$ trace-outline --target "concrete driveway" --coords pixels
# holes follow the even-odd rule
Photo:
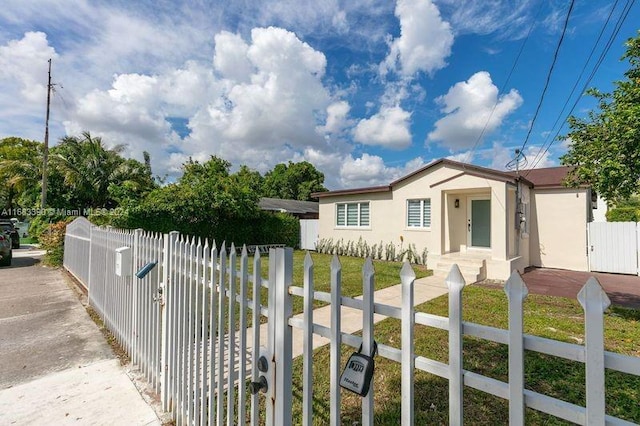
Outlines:
[[[0,268],[0,424],[160,424],[158,418],[153,410],[144,400],[123,369],[95,323],[91,320],[62,271],[41,266],[39,252],[26,249],[14,250],[14,259],[11,267]]]

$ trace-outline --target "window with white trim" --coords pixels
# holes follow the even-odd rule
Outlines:
[[[370,225],[369,202],[359,202],[355,203],[340,203],[336,204],[336,226],[359,227],[367,227]]]
[[[407,201],[407,226],[412,227],[429,228],[431,224],[431,204],[430,199],[412,199]]]

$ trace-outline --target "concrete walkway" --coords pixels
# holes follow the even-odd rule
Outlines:
[[[161,424],[155,412],[145,401],[110,348],[96,325],[90,318],[61,271],[43,267],[39,263],[40,253],[22,249],[14,251],[12,267],[0,268],[0,425],[144,425]]]
[[[414,304],[418,305],[447,293],[448,289],[442,277],[431,276],[417,279],[414,284]],[[351,334],[362,330],[362,311],[353,308],[341,306],[341,332]],[[401,307],[401,285],[397,284],[374,292],[374,302],[397,307]],[[330,328],[331,322],[331,306],[324,306],[313,311],[313,323]],[[303,354],[303,330],[293,327],[293,344],[292,352],[294,358]],[[315,349],[330,343],[329,339],[314,334],[313,339],[313,348]],[[261,345],[266,346],[267,342],[267,323],[260,326]],[[381,321],[387,317],[379,314],[374,314],[374,323]],[[247,333],[249,346],[252,341],[253,330],[248,328]],[[303,319],[303,314],[297,314],[293,317]]]

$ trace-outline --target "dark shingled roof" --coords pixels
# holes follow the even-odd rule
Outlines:
[[[555,188],[565,187],[564,181],[572,167],[568,166],[560,166],[558,167],[542,168],[538,169],[520,170],[520,176],[526,177],[526,179],[532,182],[535,188],[542,188],[557,187]],[[515,175],[515,171],[510,173]]]
[[[295,214],[299,214],[318,213],[319,211],[318,202],[292,200],[272,198],[261,198],[258,203],[258,206],[263,210],[285,212]]]

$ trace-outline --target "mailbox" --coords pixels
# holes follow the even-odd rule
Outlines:
[[[131,275],[132,261],[131,247],[123,246],[125,247],[120,247],[115,250],[116,255],[115,260],[115,272],[117,276],[122,277],[126,277]]]

